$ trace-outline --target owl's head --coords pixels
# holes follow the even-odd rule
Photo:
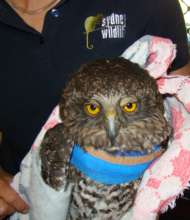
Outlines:
[[[150,77],[146,70],[142,69],[136,64],[122,58],[116,58],[114,59],[102,59],[84,65],[74,74],[63,92],[60,104],[60,114],[63,121],[65,135],[70,142],[81,145],[81,147],[92,147],[103,150],[110,153],[117,151],[123,152],[127,150],[134,150],[151,152],[153,145],[159,144],[166,140],[171,130],[167,122],[164,117],[164,109],[162,97],[159,93],[154,79]]]

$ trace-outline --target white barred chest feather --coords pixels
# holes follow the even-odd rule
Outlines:
[[[132,181],[134,182],[118,185],[106,185],[95,182],[87,177],[80,175],[80,180],[75,184],[72,195],[72,201],[70,207],[70,211],[67,220],[97,220],[104,220],[102,219],[109,220],[120,220],[123,216],[133,204],[136,192],[139,186],[140,180]]]

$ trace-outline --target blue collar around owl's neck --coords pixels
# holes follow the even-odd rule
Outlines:
[[[139,179],[152,162],[161,155],[162,151],[159,145],[153,146],[153,153],[149,154],[142,153],[135,151],[131,151],[123,156],[117,155],[119,156],[111,156],[107,155],[101,151],[97,151],[89,148],[89,152],[85,151],[78,145],[74,145],[71,157],[70,163],[78,170],[91,179],[99,183],[102,183],[108,185],[127,183]]]

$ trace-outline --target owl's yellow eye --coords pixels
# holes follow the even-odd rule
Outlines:
[[[123,111],[129,113],[135,112],[137,108],[137,103],[135,102],[129,102],[123,106],[122,107]]]
[[[87,103],[86,105],[85,103],[84,109],[87,114],[93,117],[95,117],[99,113],[101,109],[99,104],[97,103]]]

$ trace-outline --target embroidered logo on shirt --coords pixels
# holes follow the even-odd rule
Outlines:
[[[125,37],[126,27],[126,15],[124,14],[119,14],[113,13],[110,15],[105,17],[104,18],[102,14],[98,14],[94,16],[90,16],[86,18],[84,24],[86,39],[86,48],[89,49],[93,49],[94,47],[92,43],[90,43],[89,37],[90,33],[92,33],[99,30],[101,31],[102,39],[110,39],[123,38]]]
[[[86,38],[86,47],[89,49],[93,49],[93,45],[89,43],[89,34],[94,31],[95,31],[95,29],[98,23],[99,24],[101,22],[103,15],[101,14],[96,14],[98,15],[94,16],[87,17],[84,23]]]
[[[106,17],[102,19],[102,31],[101,29],[102,37],[103,39],[118,38],[123,38],[125,37],[126,25],[126,15],[124,14],[118,14],[112,13],[111,15]]]

